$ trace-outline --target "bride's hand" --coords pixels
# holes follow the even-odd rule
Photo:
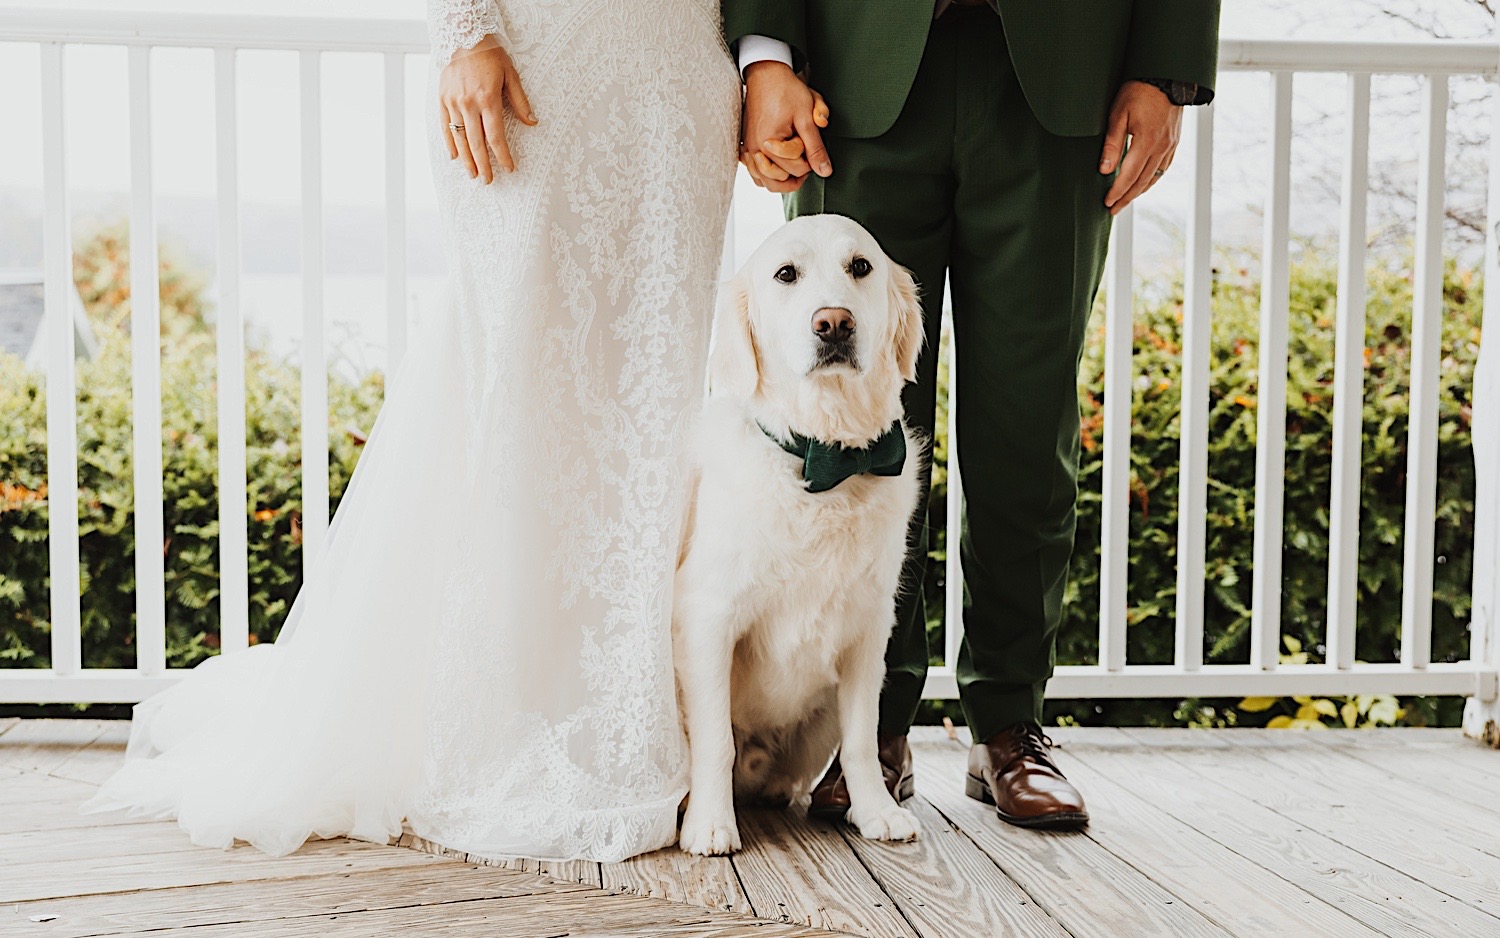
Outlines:
[[[514,172],[515,164],[506,139],[503,118],[507,104],[518,119],[528,125],[535,125],[537,121],[512,60],[494,36],[488,36],[472,48],[458,50],[443,70],[439,79],[439,95],[446,121],[446,136],[450,159],[462,159],[471,178],[477,177],[488,183],[494,179],[490,153],[505,172]]]

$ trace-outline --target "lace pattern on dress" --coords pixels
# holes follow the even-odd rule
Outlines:
[[[715,279],[733,176],[740,83],[720,37],[717,4],[710,0],[558,1],[502,3],[511,53],[542,123],[529,129],[506,120],[519,172],[486,188],[440,166],[437,189],[447,208],[449,256],[457,258],[467,431],[468,472],[508,522],[465,530],[460,557],[510,557],[505,569],[456,569],[446,596],[429,711],[432,731],[425,787],[414,812],[432,839],[470,853],[531,856],[617,858],[671,842],[686,781],[686,748],[677,713],[670,647],[670,594],[681,512],[680,458],[687,421],[700,397]],[[476,679],[475,651],[504,640],[484,678]],[[537,602],[534,621],[502,621],[526,613],[522,593]],[[515,544],[513,530],[532,532],[524,545]]]
[[[510,44],[503,28],[500,12],[496,0],[428,0],[428,20],[433,62],[440,65],[448,62],[456,50],[471,48],[488,35],[495,35],[504,46]]]

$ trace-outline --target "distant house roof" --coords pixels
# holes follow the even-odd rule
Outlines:
[[[45,365],[46,333],[44,327],[44,279],[39,271],[0,271],[0,348],[21,358],[29,368],[40,369]],[[97,352],[98,344],[77,291],[69,290],[69,306],[74,325],[75,353],[76,358],[92,358]]]

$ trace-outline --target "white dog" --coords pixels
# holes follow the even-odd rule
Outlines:
[[[923,453],[902,424],[901,387],[913,379],[923,338],[921,309],[911,275],[886,257],[873,237],[849,218],[825,215],[799,218],[770,236],[726,288],[717,307],[710,387],[693,450],[695,464],[676,581],[674,659],[691,752],[691,789],[678,843],[689,854],[724,854],[740,848],[734,799],[787,804],[805,794],[839,748],[851,803],[847,817],[865,837],[888,840],[915,839],[919,822],[885,788],[877,755],[878,703],[910,518],[918,500],[918,465]]]

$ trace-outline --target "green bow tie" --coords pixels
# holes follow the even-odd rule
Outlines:
[[[831,490],[851,476],[868,473],[879,476],[900,476],[906,457],[906,442],[899,419],[868,447],[851,448],[838,444],[830,444],[792,432],[790,440],[784,440],[761,425],[762,431],[785,451],[804,460],[803,477],[808,483],[807,490],[815,493]]]

